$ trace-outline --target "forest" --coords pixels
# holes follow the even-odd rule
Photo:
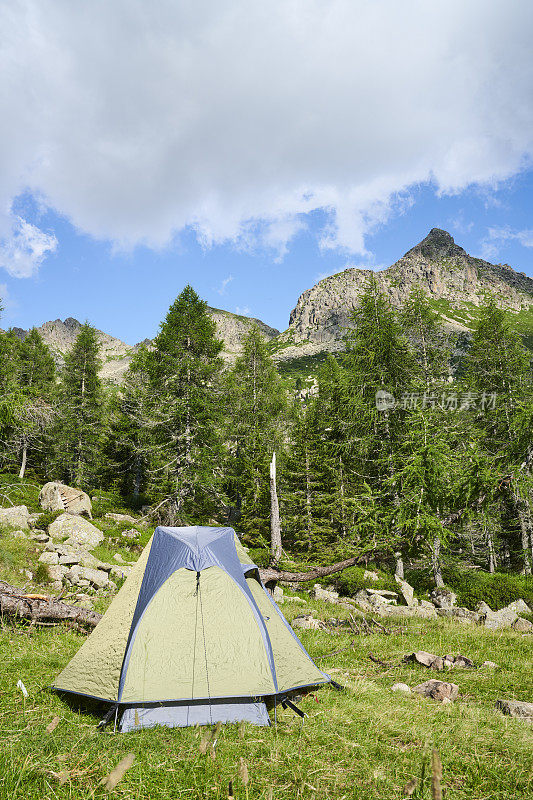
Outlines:
[[[532,493],[533,489],[532,394],[531,354],[494,299],[488,296],[470,341],[456,342],[444,331],[423,290],[415,288],[401,312],[395,309],[371,278],[345,332],[345,352],[319,363],[314,391],[302,392],[279,373],[268,344],[254,327],[244,339],[240,356],[228,367],[205,302],[188,285],[172,304],[152,345],[138,347],[122,387],[107,385],[99,378],[100,356],[96,332],[87,322],[60,366],[34,328],[23,341],[12,330],[0,335],[0,471],[40,483],[56,479],[95,494],[109,490],[121,495],[130,508],[150,514],[154,521],[175,525],[205,524],[234,526],[259,564],[328,564],[351,557],[362,565],[375,564],[399,575],[417,570],[420,579],[441,587],[463,571],[531,575],[533,560]],[[279,504],[282,546],[271,548],[273,488]],[[275,452],[277,465],[274,488],[269,469]]]

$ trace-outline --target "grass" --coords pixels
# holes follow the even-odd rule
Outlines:
[[[282,799],[379,800],[405,797],[402,789],[412,777],[420,778],[423,763],[433,746],[441,755],[447,800],[524,800],[533,796],[532,730],[522,722],[504,717],[493,708],[496,698],[533,699],[533,650],[530,639],[508,631],[496,633],[442,621],[386,622],[395,632],[332,636],[322,631],[302,631],[302,637],[310,653],[347,688],[342,693],[325,686],[299,703],[309,716],[303,727],[291,712],[279,710],[277,727],[223,726],[213,759],[200,753],[201,729],[156,729],[121,735],[96,732],[97,716],[70,707],[46,688],[81,644],[83,636],[62,628],[38,630],[5,625],[0,633],[0,656],[3,666],[0,681],[0,797],[12,800],[42,800],[46,798],[96,798],[108,795],[98,782],[129,752],[135,753],[135,762],[115,791],[117,798],[136,800],[167,798],[225,798],[231,780],[237,797]],[[390,692],[390,685],[399,681],[414,685],[437,675],[418,665],[398,663],[407,652],[422,648],[439,654],[460,652],[478,663],[490,659],[500,664],[500,670],[457,670],[449,677],[460,686],[460,698],[453,706]],[[289,618],[311,610],[322,619],[348,612],[313,600],[305,607],[285,602],[283,610]],[[244,758],[251,776],[247,794],[238,776],[239,759]],[[386,670],[369,660],[369,652],[394,666]],[[56,715],[62,718],[54,733],[46,734],[46,727]],[[30,692],[25,702],[16,685],[20,678]],[[349,646],[354,639],[354,647],[334,657],[326,654]],[[427,780],[417,797],[431,797]]]

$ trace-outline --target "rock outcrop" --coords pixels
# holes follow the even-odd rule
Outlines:
[[[75,547],[82,547],[87,550],[91,550],[98,546],[104,539],[103,533],[91,523],[82,517],[66,513],[59,515],[49,526],[48,532],[52,540],[63,541],[68,545]]]
[[[25,530],[29,530],[29,515],[28,508],[24,505],[4,508],[0,508],[0,527],[6,527]]]
[[[467,254],[446,231],[434,228],[424,240],[410,250],[391,267],[376,273],[369,269],[350,268],[322,280],[302,294],[290,316],[289,328],[278,337],[277,357],[281,360],[344,349],[342,341],[351,311],[357,306],[365,284],[371,274],[375,274],[379,285],[396,308],[403,306],[412,288],[417,285],[422,287],[436,306],[446,330],[457,332],[469,332],[475,319],[475,309],[482,303],[487,292],[494,294],[501,306],[514,312],[528,311],[533,304],[533,279],[505,265],[495,265]]]
[[[90,497],[80,489],[73,488],[58,482],[48,482],[42,488],[39,494],[39,503],[43,509],[52,512],[61,511],[65,511],[72,514],[85,515],[92,519],[92,505]]]

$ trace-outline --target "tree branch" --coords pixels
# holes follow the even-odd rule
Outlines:
[[[308,572],[291,572],[277,569],[273,567],[263,568],[259,569],[261,579],[264,584],[274,582],[281,580],[289,582],[301,583],[320,578],[339,572],[348,567],[354,566],[365,558],[359,555],[334,564],[322,567],[314,567]]]
[[[57,623],[64,621],[91,628],[95,628],[102,616],[96,612],[69,605],[54,597],[49,597],[45,595],[29,594],[0,580],[0,614],[17,618],[29,620],[33,622],[41,622],[45,621]]]

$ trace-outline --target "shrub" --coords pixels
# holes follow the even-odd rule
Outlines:
[[[533,577],[506,573],[496,573],[492,574],[476,570],[469,571],[455,567],[444,567],[443,572],[443,578],[447,586],[457,594],[457,605],[473,609],[483,600],[494,610],[500,609],[521,597],[533,609]],[[419,594],[429,593],[434,586],[429,571],[413,570],[408,572],[406,578]]]
[[[398,586],[393,576],[387,573],[373,567],[369,567],[368,569],[378,574],[379,580],[375,581],[364,578],[365,567],[349,567],[341,572],[331,575],[317,581],[323,586],[333,585],[340,595],[345,596],[352,597],[361,589],[372,588],[388,590],[398,592]]]
[[[63,512],[61,511],[45,511],[38,517],[35,524],[38,529],[46,531],[49,525]]]
[[[39,561],[35,570],[34,569],[33,578],[34,582],[38,584],[45,585],[50,584],[51,580],[50,574],[47,565]]]

